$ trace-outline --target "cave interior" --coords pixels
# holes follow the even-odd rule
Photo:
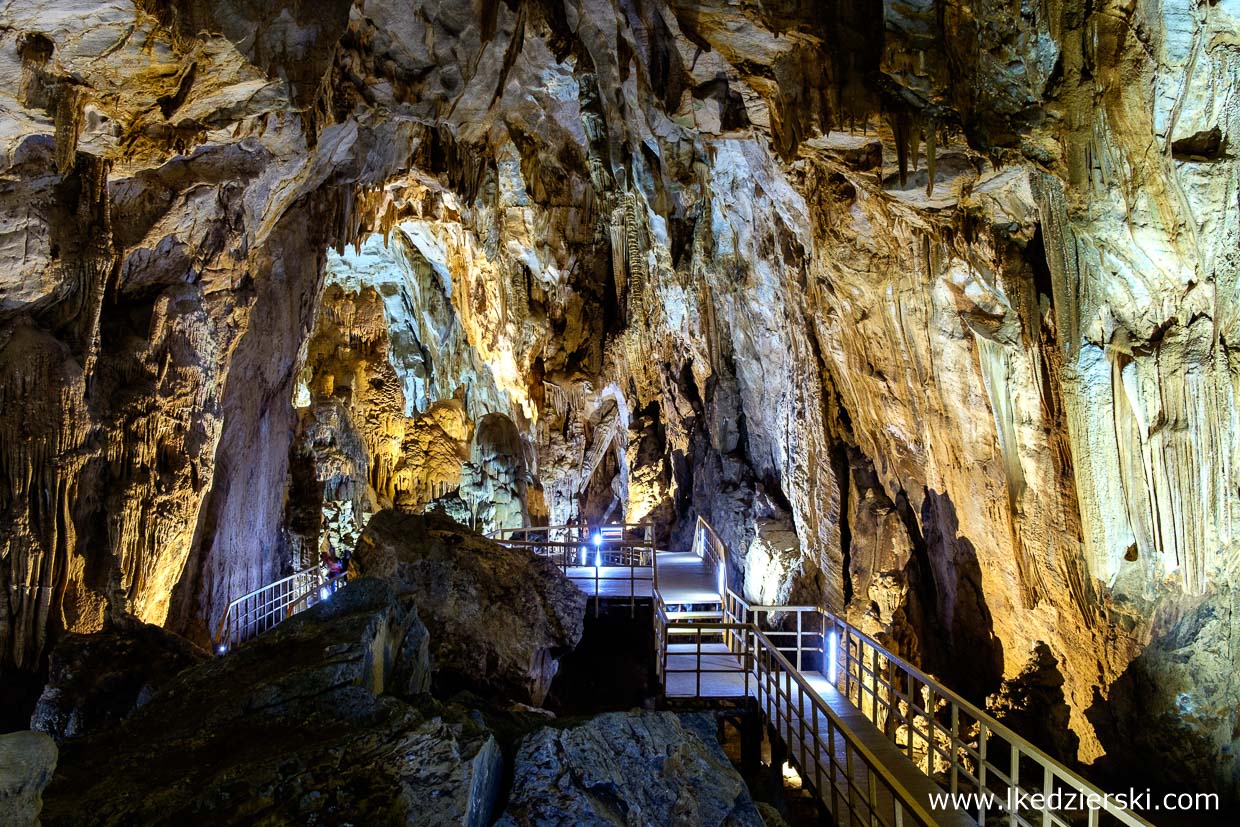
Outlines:
[[[0,822],[7,824],[844,824],[856,817],[760,700],[674,699],[668,642],[701,626],[731,620],[786,641],[814,611],[817,655],[795,669],[821,677],[853,669],[830,621],[874,645],[870,686],[903,664],[926,681],[881,690],[890,715],[907,713],[928,686],[928,737],[874,719],[924,782],[952,788],[983,735],[956,720],[964,709],[1027,743],[1038,792],[1044,757],[1082,789],[1148,791],[1099,824],[1235,824],[1240,795],[1240,0],[979,0],[43,0],[0,7]],[[719,603],[674,594],[696,555]],[[911,823],[972,824],[964,809],[918,810]],[[604,600],[590,560],[630,589]],[[934,758],[936,725],[957,758]],[[719,626],[709,645],[744,647]]]

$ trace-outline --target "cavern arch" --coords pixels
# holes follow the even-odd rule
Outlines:
[[[1218,2],[1000,4],[671,0],[284,1],[62,0],[8,4],[0,12],[2,184],[0,202],[0,654],[7,729],[24,729],[62,641],[139,621],[208,645],[233,599],[359,543],[373,515],[443,514],[473,529],[649,518],[663,546],[686,550],[701,516],[730,548],[728,579],[748,600],[825,606],[1092,779],[1240,797],[1235,525],[1240,518],[1240,164],[1240,6]]]

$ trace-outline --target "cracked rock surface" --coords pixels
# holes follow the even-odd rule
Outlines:
[[[466,689],[483,696],[505,697],[536,706],[542,704],[557,670],[559,657],[571,651],[581,639],[587,598],[552,562],[525,549],[510,549],[465,531],[445,516],[383,511],[371,519],[356,548],[353,563],[364,576],[383,578],[402,596],[409,596],[417,605],[421,617],[437,632],[430,637],[436,690],[443,693]]]
[[[542,728],[523,739],[515,760],[513,789],[507,808],[496,824],[500,827],[522,827],[526,825],[645,825],[762,827],[764,822],[738,773],[733,769],[713,735],[713,719],[695,727],[671,712],[604,713],[576,726]]]
[[[370,823],[454,823],[480,827],[487,824],[502,761],[494,737],[463,709],[443,707],[419,693],[426,688],[429,668],[425,643],[426,631],[413,607],[380,581],[360,580],[228,656],[188,669],[114,730],[63,743],[61,764],[46,800],[43,823],[116,825],[142,823],[223,824],[285,823],[324,824],[360,819]]]

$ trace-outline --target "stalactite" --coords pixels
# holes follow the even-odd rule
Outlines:
[[[713,290],[708,280],[702,280],[698,302],[701,309],[700,320],[701,327],[706,346],[709,367],[712,375],[718,375],[722,365],[719,341],[719,331],[717,326]]]
[[[556,419],[563,420],[568,416],[570,409],[570,402],[569,395],[560,385],[550,382],[544,381],[543,385],[549,406]]]
[[[909,115],[902,109],[896,111],[889,119],[896,149],[899,181],[901,187],[906,186],[909,167],[909,152],[911,127]],[[916,159],[914,157],[913,161],[915,166]]]
[[[644,254],[642,215],[638,208],[636,192],[630,191],[624,195],[624,206],[625,250],[628,267],[630,289],[632,293],[640,296],[644,295],[645,286],[647,275]]]
[[[72,82],[62,82],[57,89],[57,103],[55,115],[55,129],[56,165],[62,175],[68,174],[74,167],[84,108],[90,95],[84,87]]]
[[[624,299],[628,283],[626,220],[626,211],[623,205],[613,208],[608,226],[612,263],[612,270],[615,283],[616,299],[622,311],[625,309]]]

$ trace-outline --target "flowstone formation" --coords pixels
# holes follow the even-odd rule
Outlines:
[[[38,672],[56,638],[125,614],[204,640],[232,599],[354,538],[382,507],[442,511],[487,529],[535,520],[658,519],[669,545],[682,544],[696,514],[707,516],[733,550],[731,586],[750,595],[823,603],[978,701],[994,693],[1013,717],[1064,723],[1072,732],[1039,734],[1092,767],[1240,797],[1236,592],[1240,506],[1240,164],[1240,9],[1235,2],[997,4],[936,0],[908,4],[654,0],[215,2],[196,0],[76,0],[0,10],[0,212],[0,658],[6,671]]]

